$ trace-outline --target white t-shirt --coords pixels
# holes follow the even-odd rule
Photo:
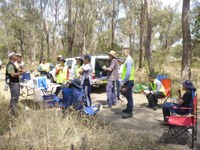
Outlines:
[[[83,69],[82,82],[83,85],[84,80],[88,78],[90,82],[91,86],[92,84],[92,79],[93,69],[91,64],[85,64],[87,65],[83,65]]]

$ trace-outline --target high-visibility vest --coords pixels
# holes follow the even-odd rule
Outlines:
[[[82,67],[83,66],[76,66],[75,69],[75,77],[79,77],[80,76],[79,72],[81,71]]]
[[[121,76],[122,80],[124,80],[126,76],[127,69],[126,64],[127,61],[126,60],[124,64],[123,64]],[[129,79],[130,80],[134,80],[134,63],[131,57],[132,63],[132,68],[131,73]],[[129,57],[130,57],[130,56],[129,55]]]
[[[50,64],[48,63],[44,63],[46,64],[41,63],[40,66],[42,71],[49,72],[50,70]]]
[[[154,83],[150,82],[150,86],[153,91],[156,91],[157,90],[157,86],[156,83]],[[166,93],[164,86],[162,84],[162,86],[159,90],[159,92],[163,92],[164,96]]]
[[[63,69],[58,72],[56,76],[56,83],[63,83],[67,81],[69,77],[69,71],[67,66],[64,66]],[[56,69],[58,70],[58,68],[59,70],[61,66],[58,66]]]

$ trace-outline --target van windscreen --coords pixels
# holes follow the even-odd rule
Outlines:
[[[105,70],[104,72],[103,66],[109,67],[109,59],[98,59],[96,60],[95,69],[95,76],[98,78],[107,76],[107,74]]]

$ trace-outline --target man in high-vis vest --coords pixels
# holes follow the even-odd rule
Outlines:
[[[123,55],[126,59],[123,65],[121,77],[122,79],[122,86],[127,86],[127,91],[126,98],[128,103],[127,104],[127,108],[122,111],[123,113],[123,114],[122,118],[124,119],[132,117],[133,113],[133,100],[132,91],[134,84],[134,62],[130,55],[130,48],[124,48],[122,52]]]
[[[65,64],[65,58],[63,57],[61,58],[60,59],[60,64],[56,66],[56,70],[55,74],[56,76],[56,83],[59,84],[65,84],[67,81],[69,77],[67,76],[69,76],[69,72],[68,68]],[[57,97],[61,89],[61,87],[57,87],[56,92],[55,90],[55,94]]]
[[[161,82],[162,81],[158,81],[160,80],[156,79],[154,75],[149,75],[149,88],[146,92],[146,96],[148,100],[148,104],[149,103],[147,107],[150,108],[154,108],[152,109],[157,110],[157,106],[158,98],[165,95],[165,93],[166,95],[165,90]]]

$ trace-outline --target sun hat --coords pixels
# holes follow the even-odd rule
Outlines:
[[[57,59],[58,58],[62,58],[63,56],[62,55],[58,55]]]
[[[115,58],[117,58],[117,53],[113,50],[112,49],[109,53],[109,55],[111,55]]]
[[[11,52],[8,54],[8,58],[10,58],[15,55],[15,52]]]
[[[73,86],[79,89],[81,89],[82,88],[80,79],[76,78],[72,80],[71,83]]]
[[[183,83],[182,81],[182,85],[186,88],[191,90],[195,90],[196,89],[193,84],[190,80],[185,80]]]

